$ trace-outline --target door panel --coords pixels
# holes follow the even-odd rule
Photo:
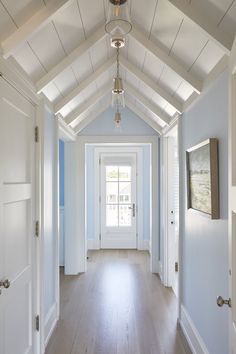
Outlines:
[[[0,281],[8,280],[10,286],[1,286],[0,291],[0,354],[25,354],[33,353],[33,299],[32,295],[33,281],[32,251],[34,235],[33,227],[34,211],[34,187],[35,156],[34,143],[35,109],[32,104],[28,101],[2,79],[0,79],[0,107],[1,111],[0,120],[0,214]]]
[[[114,155],[114,156],[103,154],[101,160],[101,248],[137,248],[136,233],[136,192],[136,154],[125,154],[120,156]]]

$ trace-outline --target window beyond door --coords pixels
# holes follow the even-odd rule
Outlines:
[[[133,207],[131,203],[131,185],[132,181],[131,170],[131,166],[106,166],[106,227],[126,227],[131,226],[132,222],[132,213]]]

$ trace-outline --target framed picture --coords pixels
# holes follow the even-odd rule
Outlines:
[[[218,159],[218,140],[214,138],[211,138],[189,149],[186,154],[187,170],[187,179],[188,201],[188,208],[196,210],[209,215],[213,219],[219,219],[219,182]]]

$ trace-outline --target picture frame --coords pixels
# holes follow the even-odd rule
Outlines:
[[[210,138],[191,148],[186,151],[187,179],[187,199],[188,197],[187,205],[188,209],[192,209],[210,216],[213,219],[219,219],[220,215],[219,206],[219,172],[218,149],[218,140],[215,138]]]

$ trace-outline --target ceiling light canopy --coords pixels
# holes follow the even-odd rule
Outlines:
[[[106,32],[110,34],[112,36],[121,38],[129,33],[132,29],[128,4],[128,0],[108,0],[108,12],[107,21],[105,27]]]

